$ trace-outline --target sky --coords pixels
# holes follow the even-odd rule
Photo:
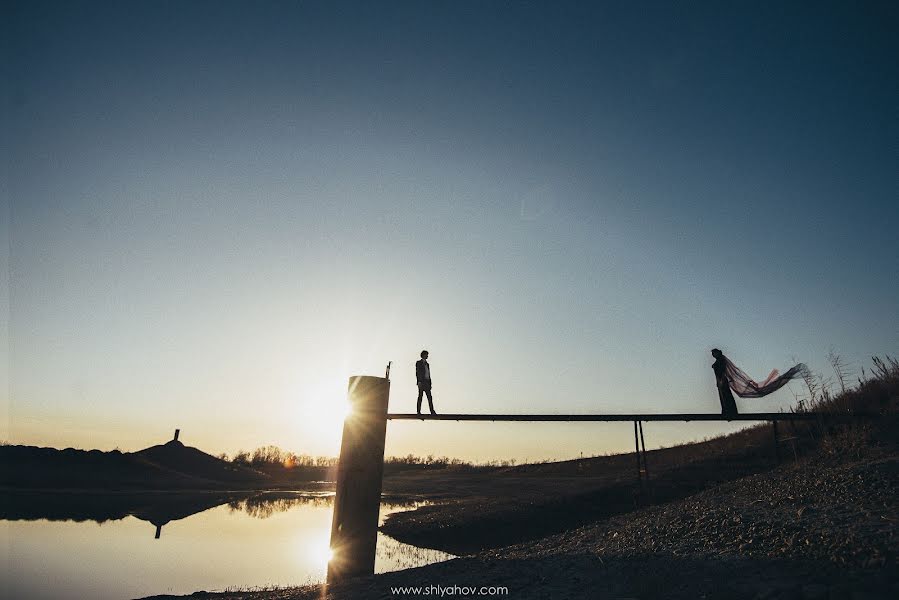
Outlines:
[[[899,195],[898,10],[890,3],[791,3],[339,2],[217,2],[14,2],[4,4],[2,141],[2,377],[0,440],[41,446],[135,450],[168,440],[177,426],[183,442],[216,454],[272,444],[297,453],[336,455],[349,375],[381,375],[392,360],[390,411],[415,411],[414,361],[428,348],[437,410],[448,413],[720,412],[709,350],[718,347],[748,373],[761,377],[800,361],[828,376],[827,353],[835,349],[858,371],[874,355],[899,354]],[[627,424],[389,423],[386,454],[448,455],[473,460],[545,460],[624,451],[633,443]],[[647,446],[656,447],[733,431],[738,424],[647,424]],[[764,399],[737,400],[744,412],[789,409],[804,388],[795,383]]]

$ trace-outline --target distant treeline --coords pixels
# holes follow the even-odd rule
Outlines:
[[[268,445],[251,451],[241,450],[229,457],[227,453],[218,454],[218,458],[240,466],[268,472],[276,470],[298,470],[321,469],[326,470],[337,466],[338,457],[314,456],[290,452],[273,445]],[[428,455],[424,457],[409,454],[401,457],[392,456],[385,458],[385,471],[392,472],[409,469],[431,470],[444,469],[471,470],[480,470],[514,466],[517,464],[515,459],[478,463],[442,456]]]
[[[405,470],[429,470],[450,469],[464,471],[480,471],[513,466],[517,465],[515,459],[495,461],[490,461],[483,463],[475,463],[456,458],[429,455],[424,458],[411,454],[401,457],[393,456],[385,458],[385,473],[392,473]]]
[[[313,456],[290,452],[273,445],[269,445],[250,451],[240,450],[232,458],[226,453],[219,454],[218,458],[242,466],[265,470],[274,468],[291,469],[299,467],[307,468],[311,467],[324,468],[336,466],[338,461],[337,457]]]

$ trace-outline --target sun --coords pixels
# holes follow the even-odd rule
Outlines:
[[[346,399],[342,399],[335,408],[335,415],[339,420],[341,424],[351,415],[353,411],[351,403]]]
[[[345,383],[341,384],[340,378],[327,378],[296,390],[293,394],[296,399],[292,404],[291,414],[295,431],[304,441],[304,452],[315,455],[336,455],[339,451],[344,422],[351,413],[351,406],[348,397]]]
[[[322,370],[309,377],[293,381],[286,393],[288,399],[288,412],[284,415],[289,424],[285,423],[297,440],[296,445],[301,448],[303,453],[315,456],[335,456],[339,454],[344,422],[352,412],[347,386],[348,376],[342,369]]]
[[[312,425],[324,431],[339,430],[342,426],[345,420],[351,413],[351,406],[348,400],[344,397],[334,397],[332,396],[306,401],[301,412],[301,418],[308,420],[308,424]]]
[[[334,553],[330,546],[329,535],[330,529],[323,529],[311,536],[308,532],[298,539],[298,557],[306,563],[312,565],[317,569],[326,569],[329,563],[334,558]]]

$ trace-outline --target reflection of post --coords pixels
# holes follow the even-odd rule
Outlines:
[[[328,583],[334,583],[356,576],[373,574],[383,469],[389,387],[389,379],[369,376],[354,376],[349,379],[349,396],[352,412],[345,420],[338,467],[330,546],[333,554],[328,569]]]
[[[161,533],[162,525],[157,525],[154,539],[160,539]]]

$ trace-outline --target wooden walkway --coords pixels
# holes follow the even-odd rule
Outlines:
[[[716,413],[626,414],[442,414],[388,413],[387,420],[456,421],[502,421],[535,422],[645,422],[659,421],[680,422],[703,421],[741,421],[764,422],[787,421],[808,421],[847,422],[875,418],[880,415],[873,414],[829,413],[791,413],[776,412],[772,413],[742,413],[731,417]]]

